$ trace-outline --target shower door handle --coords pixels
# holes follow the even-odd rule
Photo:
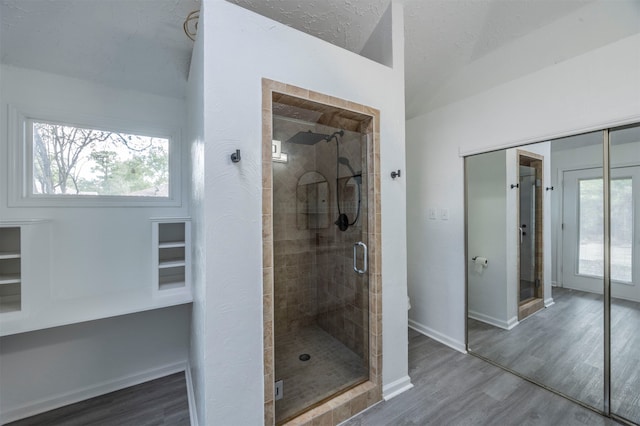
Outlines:
[[[354,271],[360,274],[366,274],[368,267],[367,261],[368,255],[368,250],[366,244],[360,241],[354,244],[353,249],[353,267]],[[358,246],[363,247],[363,261],[364,259],[363,269],[358,269],[357,264],[357,250]]]

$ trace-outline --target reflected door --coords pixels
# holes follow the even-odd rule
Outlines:
[[[518,309],[518,319],[521,320],[538,311],[544,307],[543,264],[543,240],[542,236],[543,210],[543,188],[542,183],[543,169],[543,158],[536,154],[518,151],[518,190],[518,234],[519,238]]]
[[[604,235],[603,188],[602,169],[596,168],[564,172],[563,255],[563,286],[567,288],[601,294],[603,290],[604,264]],[[637,298],[638,294],[633,281],[633,253],[634,201],[632,195],[632,188],[640,179],[640,167],[612,167],[610,188],[611,198],[611,267],[612,297]]]

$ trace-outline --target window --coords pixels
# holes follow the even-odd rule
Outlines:
[[[603,179],[580,179],[579,184],[579,241],[578,274],[602,277],[604,257],[603,248]],[[632,282],[632,274],[633,214],[632,178],[611,179],[611,280],[623,282]]]
[[[8,109],[8,156],[8,204],[13,207],[174,207],[182,205],[182,159],[179,129],[152,122],[138,123],[128,119],[117,119],[44,111],[31,115],[27,115],[10,105]]]
[[[26,120],[26,132],[32,159],[31,163],[30,196],[73,196],[92,197],[101,196],[154,197],[167,198],[169,194],[169,139],[144,135],[82,127],[36,120]]]

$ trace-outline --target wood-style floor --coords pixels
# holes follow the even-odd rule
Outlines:
[[[345,423],[350,426],[449,425],[568,425],[618,425],[614,421],[543,389],[471,355],[465,355],[409,329],[409,374],[414,387],[391,400],[380,403]],[[179,373],[167,377],[95,398],[15,422],[11,426],[41,425],[54,426],[82,425],[111,426],[190,425],[184,373]]]
[[[125,389],[90,399],[8,424],[7,426],[82,426],[159,426],[163,425],[180,426],[189,426],[190,422],[185,374],[181,372]]]
[[[582,402],[599,410],[604,410],[604,319],[603,296],[597,294],[561,288],[552,288],[555,304],[534,314],[509,331],[488,325],[479,321],[469,320],[469,346],[472,351],[492,360],[498,364]],[[640,332],[640,303],[613,298],[611,309],[611,357],[611,412],[634,422],[640,423]]]
[[[613,425],[617,423],[541,388],[471,355],[461,354],[410,329],[409,334],[409,374],[414,387],[391,400],[382,402],[344,423],[349,426],[450,425]]]

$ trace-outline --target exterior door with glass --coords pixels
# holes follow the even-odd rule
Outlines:
[[[563,202],[563,239],[562,282],[564,287],[595,293],[603,293],[604,255],[603,188],[602,172],[601,168],[564,171]],[[638,273],[637,242],[634,242],[633,229],[639,227],[637,216],[634,220],[634,204],[640,193],[640,166],[611,168],[611,270],[612,296],[631,300],[640,301],[640,293],[633,283],[633,275]]]

